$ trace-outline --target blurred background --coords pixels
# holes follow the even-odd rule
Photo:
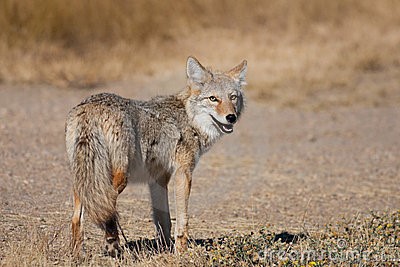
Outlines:
[[[99,1],[83,0],[1,0],[0,5],[0,84],[44,84],[64,88],[92,88],[116,81],[171,75],[177,73],[184,77],[184,66],[187,56],[194,55],[204,64],[227,70],[244,59],[249,61],[248,87],[258,100],[280,107],[300,107],[315,109],[330,107],[355,105],[368,106],[397,105],[400,101],[400,3],[396,0],[342,0],[332,1],[310,0],[239,0],[235,1],[221,0],[164,1],[148,0],[125,1],[105,0]]]

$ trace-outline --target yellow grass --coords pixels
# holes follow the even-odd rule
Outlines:
[[[184,63],[188,55],[198,56],[200,60],[210,65],[228,68],[246,58],[249,62],[249,88],[257,92],[259,99],[280,106],[309,106],[316,108],[326,105],[347,105],[355,103],[370,105],[394,104],[400,101],[398,92],[400,57],[400,6],[397,1],[348,0],[332,1],[308,0],[254,1],[160,1],[150,0],[127,1],[35,0],[2,0],[0,6],[0,83],[34,83],[55,85],[61,87],[93,87],[112,81],[148,76],[180,72],[184,75]]]

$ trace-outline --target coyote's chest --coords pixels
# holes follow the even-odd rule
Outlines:
[[[198,134],[192,127],[181,122],[181,126],[168,122],[163,122],[159,121],[158,123],[152,122],[153,124],[158,125],[158,128],[149,130],[148,127],[136,136],[135,146],[133,150],[130,154],[130,159],[129,176],[132,181],[139,182],[144,182],[153,179],[159,179],[160,177],[171,176],[177,168],[183,164],[188,165],[194,168],[198,161],[202,153],[202,145],[201,138]]]

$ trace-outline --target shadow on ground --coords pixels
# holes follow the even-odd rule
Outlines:
[[[132,240],[125,243],[124,247],[130,251],[133,255],[148,254],[156,254],[166,252],[173,252],[173,246],[167,246],[162,242],[158,239],[149,239],[145,238],[145,239]],[[216,238],[194,239],[189,240],[189,247],[204,247],[208,251],[217,245],[221,245],[226,237],[218,237]],[[291,233],[285,231],[274,235],[273,242],[291,243],[294,244],[302,240],[307,238],[306,234],[302,233],[295,234]],[[172,239],[172,245],[174,242]]]

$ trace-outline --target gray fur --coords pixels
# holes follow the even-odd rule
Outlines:
[[[117,220],[116,201],[119,192],[113,187],[113,173],[123,172],[130,182],[148,182],[152,191],[153,212],[156,229],[169,240],[170,219],[167,196],[162,191],[166,192],[168,182],[171,177],[181,176],[186,177],[186,193],[188,197],[190,191],[191,175],[200,156],[204,153],[224,134],[210,117],[212,115],[223,124],[227,124],[225,117],[227,113],[234,114],[239,118],[244,108],[243,91],[244,75],[247,68],[245,61],[237,67],[226,73],[214,72],[205,69],[195,58],[189,57],[187,64],[188,83],[186,89],[175,95],[156,97],[148,101],[140,101],[123,98],[114,94],[103,93],[89,97],[71,110],[66,121],[66,146],[72,172],[74,176],[74,190],[90,218],[99,226],[105,230],[107,220]],[[177,213],[184,212],[183,221],[177,221],[176,238],[185,235],[179,231],[187,231],[187,198],[184,208],[181,212],[178,208]],[[209,100],[209,96],[216,96],[221,101],[219,105]],[[238,96],[233,101],[232,95]],[[180,202],[181,197],[176,195]]]

